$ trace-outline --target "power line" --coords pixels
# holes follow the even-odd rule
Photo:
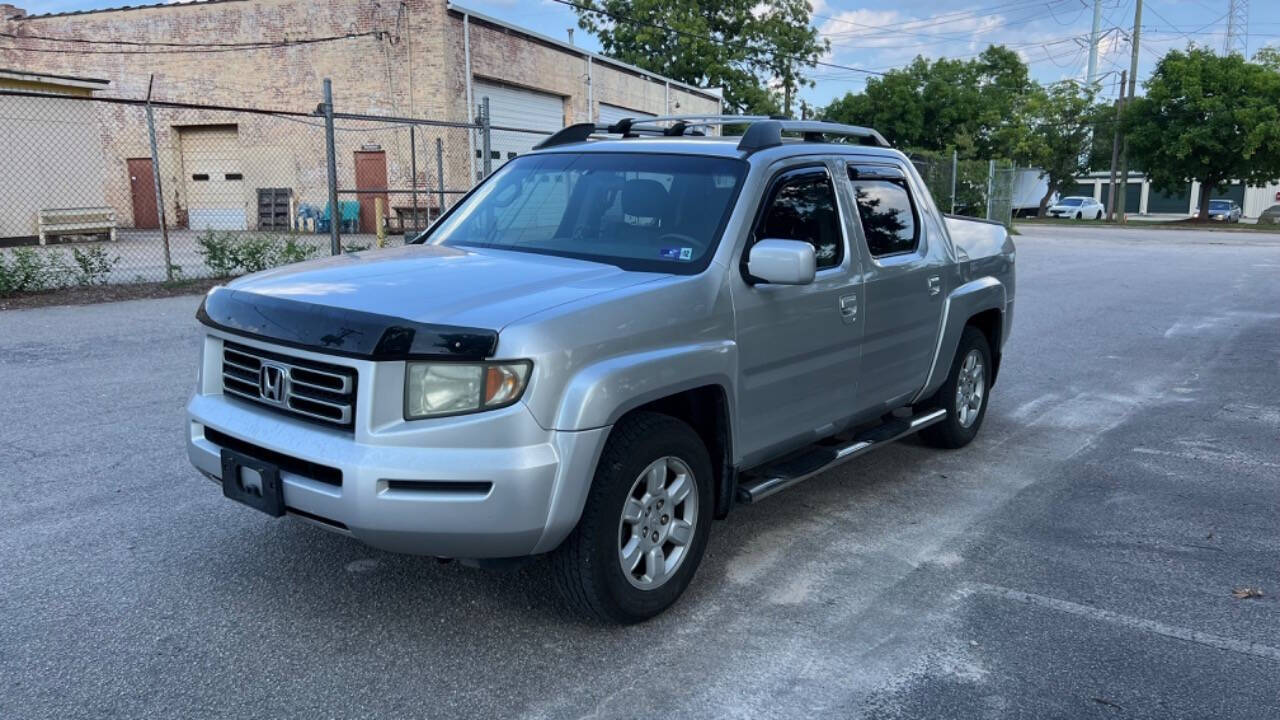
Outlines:
[[[1044,45],[1054,45],[1077,40],[1085,36],[1082,33],[1068,36],[1061,36],[1038,41],[1031,41],[1019,43],[987,43],[991,45],[997,45],[1008,48],[1034,47]],[[832,45],[833,48],[850,49],[861,49],[878,51],[885,50],[900,50],[927,47],[936,47],[941,43],[933,42],[931,43],[916,43],[905,45],[870,45],[862,46]],[[950,58],[975,57],[981,54],[981,52],[967,55],[950,55],[944,56]],[[961,43],[976,42],[971,39],[958,39],[949,42]]]
[[[654,28],[675,34],[718,44],[725,44],[725,40],[673,28],[669,26],[638,19],[628,16],[584,5],[572,0],[553,0],[554,2],[583,11],[595,13],[609,18],[617,22],[622,22]],[[808,57],[779,52],[775,52],[775,56],[796,60],[802,63],[874,75],[885,75],[882,72],[846,65],[818,60]]]
[[[1027,6],[1027,8],[1044,4],[1043,0],[1035,0],[1029,3],[1025,0],[1014,1],[987,7],[941,14],[936,16],[881,25],[874,25],[848,20],[834,16],[816,15],[812,17],[861,28],[864,30],[842,33],[827,33],[826,37],[870,35],[865,30],[878,30],[884,32],[878,34],[911,34],[910,31],[952,23],[983,16],[991,11],[1018,6]],[[1070,0],[1048,0],[1048,5],[1064,3]],[[930,34],[925,37],[938,37]]]
[[[976,29],[971,32],[952,35],[940,35],[902,31],[895,34],[927,38],[936,42],[902,47],[914,47],[937,44],[937,41],[952,42],[962,42],[971,41],[976,36],[989,34],[1001,30],[1020,25],[1036,22],[1040,20],[1041,16],[1032,16]],[[862,45],[845,43],[831,43],[832,47],[848,49],[879,49],[889,47],[873,44]],[[883,34],[856,36],[855,42],[867,40],[873,43],[878,39],[892,37],[888,32]],[[836,36],[827,34],[828,38]]]

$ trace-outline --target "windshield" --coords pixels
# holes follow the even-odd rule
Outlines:
[[[519,157],[507,163],[432,230],[425,241],[440,245],[483,247],[548,254],[604,262],[630,270],[693,274],[709,263],[746,171],[746,164],[736,159],[681,155],[645,155],[626,153],[555,153]]]
[[[1216,211],[1227,211],[1231,209],[1230,201],[1210,201],[1210,209]]]
[[[1083,200],[1082,198],[1074,197],[1069,197],[1061,200],[1059,204],[1066,206],[1078,206],[1082,204]]]

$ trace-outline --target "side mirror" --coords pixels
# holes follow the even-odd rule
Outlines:
[[[816,262],[813,246],[807,242],[794,240],[772,239],[764,239],[753,244],[749,251],[747,268],[750,275],[766,283],[785,285],[803,285],[813,282],[816,270]]]

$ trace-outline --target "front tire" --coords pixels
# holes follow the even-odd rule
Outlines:
[[[712,467],[708,452],[696,432],[688,424],[666,415],[643,412],[626,417],[614,427],[603,451],[578,525],[551,556],[556,585],[566,602],[577,611],[607,622],[630,624],[654,617],[675,603],[688,586],[705,550],[712,516]]]
[[[920,437],[924,442],[935,447],[954,449],[962,447],[972,441],[981,427],[987,408],[992,367],[991,352],[986,336],[973,325],[964,328],[949,375],[935,395],[922,405],[927,408],[943,408],[947,410],[946,418],[920,431]]]

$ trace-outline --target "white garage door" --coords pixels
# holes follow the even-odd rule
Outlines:
[[[181,127],[180,133],[189,227],[194,230],[244,230],[247,226],[246,195],[239,151],[237,126]]]
[[[473,97],[478,106],[484,97],[489,97],[491,125],[545,131],[536,133],[493,130],[491,140],[491,149],[494,169],[511,158],[529,151],[536,144],[546,138],[548,134],[564,128],[564,102],[561,96],[484,81],[475,81],[473,85]]]
[[[626,118],[655,117],[652,113],[642,112],[618,106],[600,103],[597,122],[601,124],[612,124],[622,119]]]

